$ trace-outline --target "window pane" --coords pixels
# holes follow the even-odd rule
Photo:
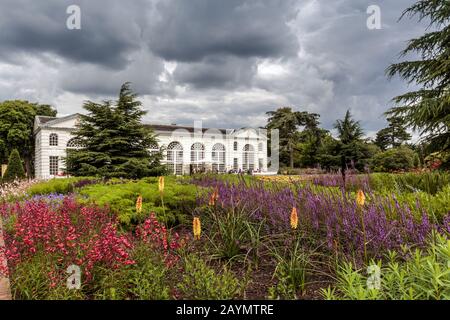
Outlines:
[[[49,171],[50,175],[56,175],[58,174],[59,164],[59,160],[58,156],[50,156],[49,161]]]

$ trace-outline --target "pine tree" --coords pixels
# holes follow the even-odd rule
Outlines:
[[[335,128],[338,132],[339,143],[338,148],[337,147],[340,160],[340,167],[345,185],[345,172],[349,167],[354,168],[363,169],[365,163],[364,162],[367,156],[369,150],[363,140],[363,131],[359,122],[354,120],[349,110],[348,109],[343,120],[336,120]]]
[[[391,117],[387,119],[389,123],[388,127],[380,130],[377,133],[375,144],[383,150],[385,150],[389,147],[395,148],[400,146],[404,143],[411,139],[411,135],[406,131],[405,120],[399,117]]]
[[[110,100],[101,103],[87,102],[83,106],[89,113],[80,117],[80,121],[75,132],[75,142],[84,148],[69,152],[66,159],[67,171],[71,174],[81,176],[97,175],[107,177],[139,178],[152,175],[162,174],[163,168],[160,164],[161,154],[152,155],[148,149],[157,144],[154,134],[141,123],[141,119],[146,113],[141,107],[141,102],[136,100],[137,95],[131,91],[129,82],[121,86],[119,97],[114,106]]]
[[[424,140],[429,145],[429,152],[436,151],[447,155],[450,151],[450,66],[449,62],[450,56],[450,2],[446,0],[420,0],[405,11],[401,18],[406,16],[411,17],[417,16],[420,20],[429,19],[428,33],[418,38],[410,40],[406,48],[402,53],[403,57],[409,54],[419,54],[421,60],[407,61],[391,65],[387,71],[389,78],[398,75],[409,83],[416,83],[421,89],[398,96],[394,100],[398,106],[391,109],[388,114],[404,118],[407,125],[419,130]],[[450,165],[449,160],[446,165]]]
[[[8,166],[6,171],[3,177],[3,181],[5,182],[9,182],[13,181],[17,179],[21,179],[25,178],[25,173],[19,153],[17,149],[13,149],[9,157]]]

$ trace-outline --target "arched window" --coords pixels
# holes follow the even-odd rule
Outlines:
[[[203,172],[205,168],[204,162],[205,158],[205,146],[201,143],[194,143],[191,147],[191,173],[199,172]]]
[[[212,151],[212,168],[214,172],[218,172],[222,173],[225,172],[225,147],[222,143],[218,143],[213,146]]]
[[[74,138],[73,138],[69,140],[67,144],[67,149],[79,149],[83,147],[81,144],[77,143],[76,139]]]
[[[167,150],[167,166],[169,173],[179,175],[183,174],[183,149],[182,145],[178,142],[172,142],[168,145]]]
[[[49,137],[49,145],[52,146],[58,146],[58,135],[55,133],[51,133]]]
[[[248,144],[246,144],[243,149],[243,170],[245,171],[250,170],[254,170],[255,166],[255,155],[254,148],[252,145]]]

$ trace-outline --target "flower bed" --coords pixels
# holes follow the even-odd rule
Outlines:
[[[412,246],[422,246],[433,229],[439,232],[450,232],[450,211],[444,218],[442,223],[430,222],[429,216],[421,207],[420,203],[416,204],[415,212],[407,205],[399,203],[395,197],[388,197],[369,195],[370,200],[362,206],[358,205],[354,193],[318,191],[308,186],[287,187],[275,186],[269,188],[261,183],[255,183],[250,185],[242,183],[232,184],[213,179],[205,179],[196,182],[205,187],[210,187],[218,191],[218,202],[221,207],[228,208],[243,208],[252,213],[252,219],[266,222],[265,227],[269,233],[284,233],[290,229],[290,215],[293,207],[298,210],[299,232],[312,238],[325,241],[329,249],[341,251],[350,257],[358,257],[362,259],[364,254],[374,258],[380,257],[389,250],[400,249],[403,245]],[[208,205],[209,197],[205,196],[199,200],[199,205]]]

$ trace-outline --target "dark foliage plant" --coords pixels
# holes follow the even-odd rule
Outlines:
[[[3,177],[3,181],[5,182],[9,182],[13,181],[17,179],[21,179],[25,178],[25,173],[19,153],[17,149],[13,149],[11,153],[9,158],[8,165],[7,169]]]
[[[68,173],[77,176],[91,176],[112,177],[136,179],[148,176],[164,175],[165,169],[160,163],[161,153],[151,154],[149,150],[157,144],[154,134],[142,124],[141,119],[146,113],[141,107],[141,102],[136,99],[137,95],[130,90],[130,84],[126,83],[121,87],[118,100],[113,104],[110,100],[102,103],[86,102],[83,107],[89,112],[85,115],[80,115],[80,121],[74,134],[76,143],[84,147],[78,150],[72,150],[67,156],[66,163]]]

